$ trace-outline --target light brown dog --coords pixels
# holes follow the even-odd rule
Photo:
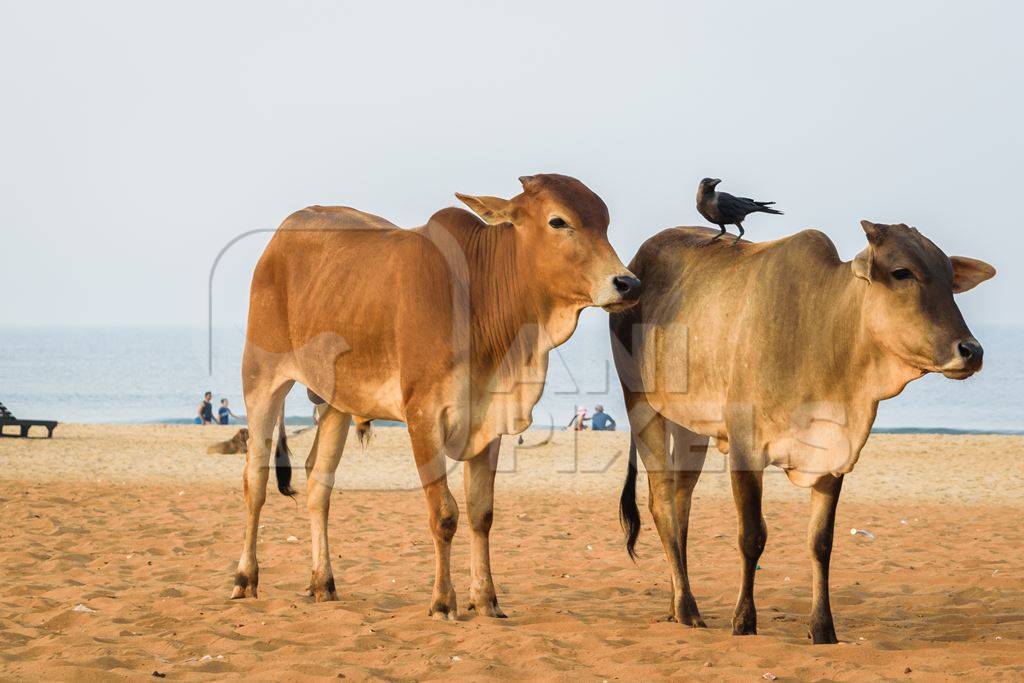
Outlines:
[[[247,444],[249,437],[249,430],[246,428],[241,428],[230,440],[219,442],[208,447],[207,453],[212,454],[234,454],[245,453],[247,450]]]

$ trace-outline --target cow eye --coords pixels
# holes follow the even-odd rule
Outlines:
[[[549,226],[553,228],[560,229],[566,227],[566,222],[561,218],[556,216],[549,220]]]
[[[891,272],[892,277],[897,280],[903,280],[914,279],[914,274],[908,269],[904,268],[900,268],[895,270]]]

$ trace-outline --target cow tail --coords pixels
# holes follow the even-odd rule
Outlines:
[[[627,472],[620,499],[620,522],[626,536],[626,548],[630,558],[635,561],[638,556],[635,550],[635,546],[640,530],[640,518],[636,498],[636,483],[638,471],[637,466],[637,449],[635,441],[631,436]]]
[[[356,419],[356,431],[359,442],[362,447],[365,448],[373,435],[372,424],[372,420],[366,419]]]
[[[275,469],[278,489],[280,493],[286,496],[294,496],[296,492],[291,486],[292,470],[290,458],[291,453],[288,447],[285,429],[285,421],[284,406],[282,405],[281,415],[279,420],[278,431],[278,440],[275,452]]]

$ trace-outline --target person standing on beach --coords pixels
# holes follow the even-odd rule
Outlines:
[[[203,400],[199,405],[197,411],[196,424],[208,425],[213,423],[212,392],[206,391]]]
[[[232,412],[229,407],[229,403],[227,398],[222,398],[218,412],[219,424],[224,425],[229,425],[229,418],[233,418],[237,421],[241,421],[240,417]]]
[[[602,405],[595,405],[595,412],[591,418],[591,428],[595,431],[614,431],[616,427],[616,421],[605,413]]]

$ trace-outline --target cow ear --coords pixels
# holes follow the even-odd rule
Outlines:
[[[951,256],[950,261],[953,268],[953,293],[959,293],[964,292],[993,277],[996,273],[995,268],[986,262],[968,257]]]
[[[871,275],[873,263],[873,256],[872,249],[869,245],[853,259],[852,266],[853,273],[857,277],[865,280],[870,283],[872,279]]]
[[[509,222],[513,222],[515,212],[513,204],[508,200],[497,197],[487,196],[475,196],[456,193],[455,196],[486,222],[492,225]]]

